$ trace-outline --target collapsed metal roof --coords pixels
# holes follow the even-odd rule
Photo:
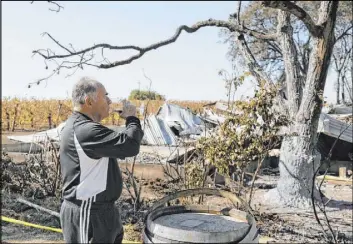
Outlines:
[[[321,113],[318,127],[318,131],[327,135],[336,138],[340,138],[338,139],[352,143],[353,143],[352,134],[352,124],[349,124],[339,120],[328,114]]]
[[[143,139],[143,144],[159,146],[177,146],[179,136],[192,135],[198,135],[207,134],[208,129],[205,122],[211,122],[214,126],[223,122],[224,122],[225,117],[217,114],[209,110],[205,109],[204,114],[200,116],[193,114],[191,110],[172,104],[165,103],[159,110],[157,115],[149,115],[142,123],[142,128],[144,129],[145,135]],[[335,118],[335,117],[344,115],[322,113],[320,117],[318,131],[332,137],[351,143],[353,143],[352,134],[352,126]],[[8,136],[8,138],[13,140],[30,143],[43,143],[49,139],[53,141],[59,141],[61,131],[65,125],[65,121],[57,127],[57,128],[24,136]],[[287,128],[283,128],[279,134],[284,133],[289,129]],[[222,109],[226,108],[219,105],[217,109]],[[348,111],[345,107],[344,112]]]
[[[60,141],[60,137],[61,131],[64,127],[66,123],[67,122],[64,122],[60,124],[59,123],[58,127],[44,131],[39,132],[28,135],[18,136],[8,136],[9,139],[26,143],[37,143],[39,144],[47,142],[48,139],[54,141]]]
[[[159,110],[157,114],[158,118],[166,122],[168,126],[173,128],[178,131],[178,134],[181,135],[200,134],[202,132],[204,125],[204,121],[197,115],[193,114],[191,110],[187,108],[184,108],[178,105],[165,103]]]
[[[177,139],[175,135],[168,125],[164,120],[158,118],[154,115],[151,115],[146,118],[146,120],[142,122],[142,127],[144,130],[145,136],[144,134],[143,143],[149,145],[160,145],[158,146],[167,145],[176,146],[177,144]]]

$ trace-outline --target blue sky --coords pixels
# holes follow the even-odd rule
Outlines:
[[[232,1],[202,2],[114,2],[94,1],[80,2],[58,2],[65,8],[58,13],[49,11],[49,7],[56,7],[44,2],[2,2],[2,97],[7,96],[47,98],[55,98],[62,99],[70,96],[72,86],[81,76],[90,76],[97,79],[103,83],[113,99],[127,97],[132,89],[138,88],[140,82],[142,88],[148,88],[149,81],[144,78],[142,69],[153,80],[152,89],[164,95],[169,99],[188,100],[215,100],[226,99],[225,93],[224,82],[218,75],[219,69],[225,69],[230,71],[231,65],[226,56],[228,46],[221,43],[219,36],[219,29],[210,27],[202,29],[192,34],[183,33],[175,43],[150,52],[130,64],[105,70],[88,67],[65,79],[67,72],[62,72],[58,75],[53,77],[46,83],[27,89],[28,83],[33,82],[48,75],[43,59],[39,57],[32,57],[32,50],[43,48],[52,48],[58,51],[55,45],[46,37],[42,37],[41,33],[48,32],[65,45],[71,42],[76,49],[81,49],[102,42],[114,45],[134,45],[145,46],[167,38],[173,35],[177,27],[182,24],[191,25],[198,21],[211,18],[226,20],[231,12],[235,10],[237,3]],[[334,74],[330,72],[324,95],[328,97],[328,101],[334,101],[333,84]],[[247,81],[236,93],[236,98],[252,94],[253,85]],[[113,52],[108,56],[110,60],[125,58],[133,52]],[[48,68],[53,69],[54,65]]]

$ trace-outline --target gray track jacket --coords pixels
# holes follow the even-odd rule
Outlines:
[[[79,204],[84,200],[90,200],[98,203],[113,202],[120,197],[122,190],[122,176],[116,158],[122,159],[134,156],[139,153],[140,143],[144,134],[141,129],[140,120],[133,116],[126,118],[126,129],[121,132],[114,131],[94,121],[85,115],[79,112],[74,112],[67,121],[64,128],[61,133],[60,154],[61,168],[63,184],[63,190],[62,195],[63,199]]]

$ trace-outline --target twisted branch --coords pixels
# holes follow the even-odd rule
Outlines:
[[[296,4],[289,1],[262,1],[262,6],[267,7],[278,9],[279,9],[288,13],[292,14],[302,21],[308,29],[311,34],[316,37],[319,37],[321,34],[323,29],[321,25],[316,25],[315,23],[308,13]]]
[[[80,56],[82,60],[78,62],[74,62],[75,66],[73,67],[81,66],[81,69],[83,64],[88,65],[102,69],[107,69],[131,63],[135,60],[141,58],[145,53],[173,43],[177,40],[182,32],[193,33],[204,27],[212,27],[210,26],[225,28],[232,32],[238,31],[236,32],[242,33],[262,39],[271,40],[275,38],[276,34],[271,34],[267,35],[244,27],[243,26],[234,24],[228,21],[209,19],[210,20],[201,21],[191,26],[182,25],[178,27],[174,35],[167,39],[150,45],[145,47],[141,47],[133,45],[119,46],[112,45],[105,43],[97,44],[79,51],[75,51],[70,43],[71,50],[63,45],[51,35],[46,32],[42,35],[47,35],[54,43],[67,52],[66,54],[56,54],[49,49],[39,49],[33,51],[33,55],[38,54],[46,60],[63,59]],[[117,50],[130,50],[137,51],[137,54],[131,56],[125,59],[112,62],[108,61],[103,55],[104,49]],[[101,48],[101,52],[104,59],[102,62],[97,64],[89,63],[88,60],[83,58],[88,52],[97,50]],[[68,60],[63,63],[69,64]],[[62,64],[58,69],[63,68]],[[81,61],[86,60],[85,63]],[[104,64],[103,61],[107,61]]]
[[[57,12],[57,13],[60,12],[61,9],[63,9],[65,8],[57,3],[58,2],[52,1],[47,1],[47,2],[56,6],[58,8],[56,9],[49,8],[50,11]],[[34,1],[31,1],[31,3],[32,5]]]

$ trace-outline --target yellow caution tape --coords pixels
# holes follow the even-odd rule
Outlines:
[[[31,227],[42,229],[49,230],[56,232],[62,233],[62,229],[50,227],[34,224],[27,222],[10,218],[3,216],[1,216],[1,221],[4,221],[16,224],[18,224]],[[123,239],[122,243],[137,243],[141,244],[141,242],[136,242],[124,240]]]
[[[34,224],[27,222],[10,218],[3,216],[1,216],[1,220],[4,221],[16,224],[19,224],[23,225],[37,228],[41,229],[50,230],[56,232],[62,233],[62,230],[58,228],[55,228]]]

